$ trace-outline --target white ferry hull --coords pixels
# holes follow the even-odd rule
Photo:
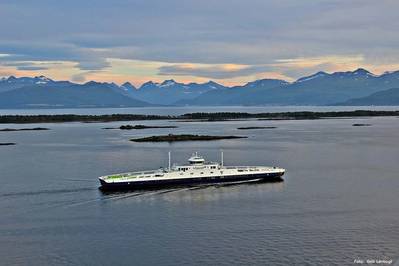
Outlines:
[[[154,189],[168,187],[186,186],[202,184],[229,183],[233,182],[248,181],[273,182],[279,182],[283,181],[282,176],[284,175],[284,171],[277,171],[279,172],[263,173],[252,173],[237,175],[209,176],[187,178],[165,179],[151,180],[135,181],[127,180],[123,182],[108,182],[100,178],[101,186],[101,190],[133,190],[150,189]]]

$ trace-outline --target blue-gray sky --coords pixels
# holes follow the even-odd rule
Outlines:
[[[290,80],[321,70],[328,71],[343,71],[363,67],[377,73],[399,69],[399,1],[395,0],[203,0],[117,0],[113,1],[93,0],[78,1],[36,0],[1,0],[0,8],[0,76],[15,75],[19,76],[44,74],[56,79],[69,79],[81,82],[93,79],[118,82],[131,81],[137,85],[148,80],[158,81],[171,78],[181,81],[206,81],[210,79],[226,84],[237,84],[260,78],[284,78]]]

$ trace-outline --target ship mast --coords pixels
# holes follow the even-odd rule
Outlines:
[[[171,153],[169,150],[168,155],[168,169],[170,172],[171,168]]]
[[[221,164],[222,168],[224,164],[223,151],[224,150],[221,150]]]

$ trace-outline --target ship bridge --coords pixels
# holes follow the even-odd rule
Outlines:
[[[200,156],[196,153],[194,153],[188,160],[191,165],[201,165],[205,163],[205,159],[201,156]]]

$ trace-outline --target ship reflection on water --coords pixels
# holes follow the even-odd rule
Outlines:
[[[272,182],[258,181],[252,181],[218,184],[206,184],[194,186],[183,186],[171,187],[167,189],[139,190],[111,191],[100,191],[102,198],[106,200],[114,200],[133,199],[136,201],[156,199],[165,200],[171,202],[195,202],[216,201],[223,199],[238,197],[243,192],[247,192],[253,195],[259,195],[272,192],[282,192],[285,186],[284,181],[281,177],[280,180],[276,180]]]

